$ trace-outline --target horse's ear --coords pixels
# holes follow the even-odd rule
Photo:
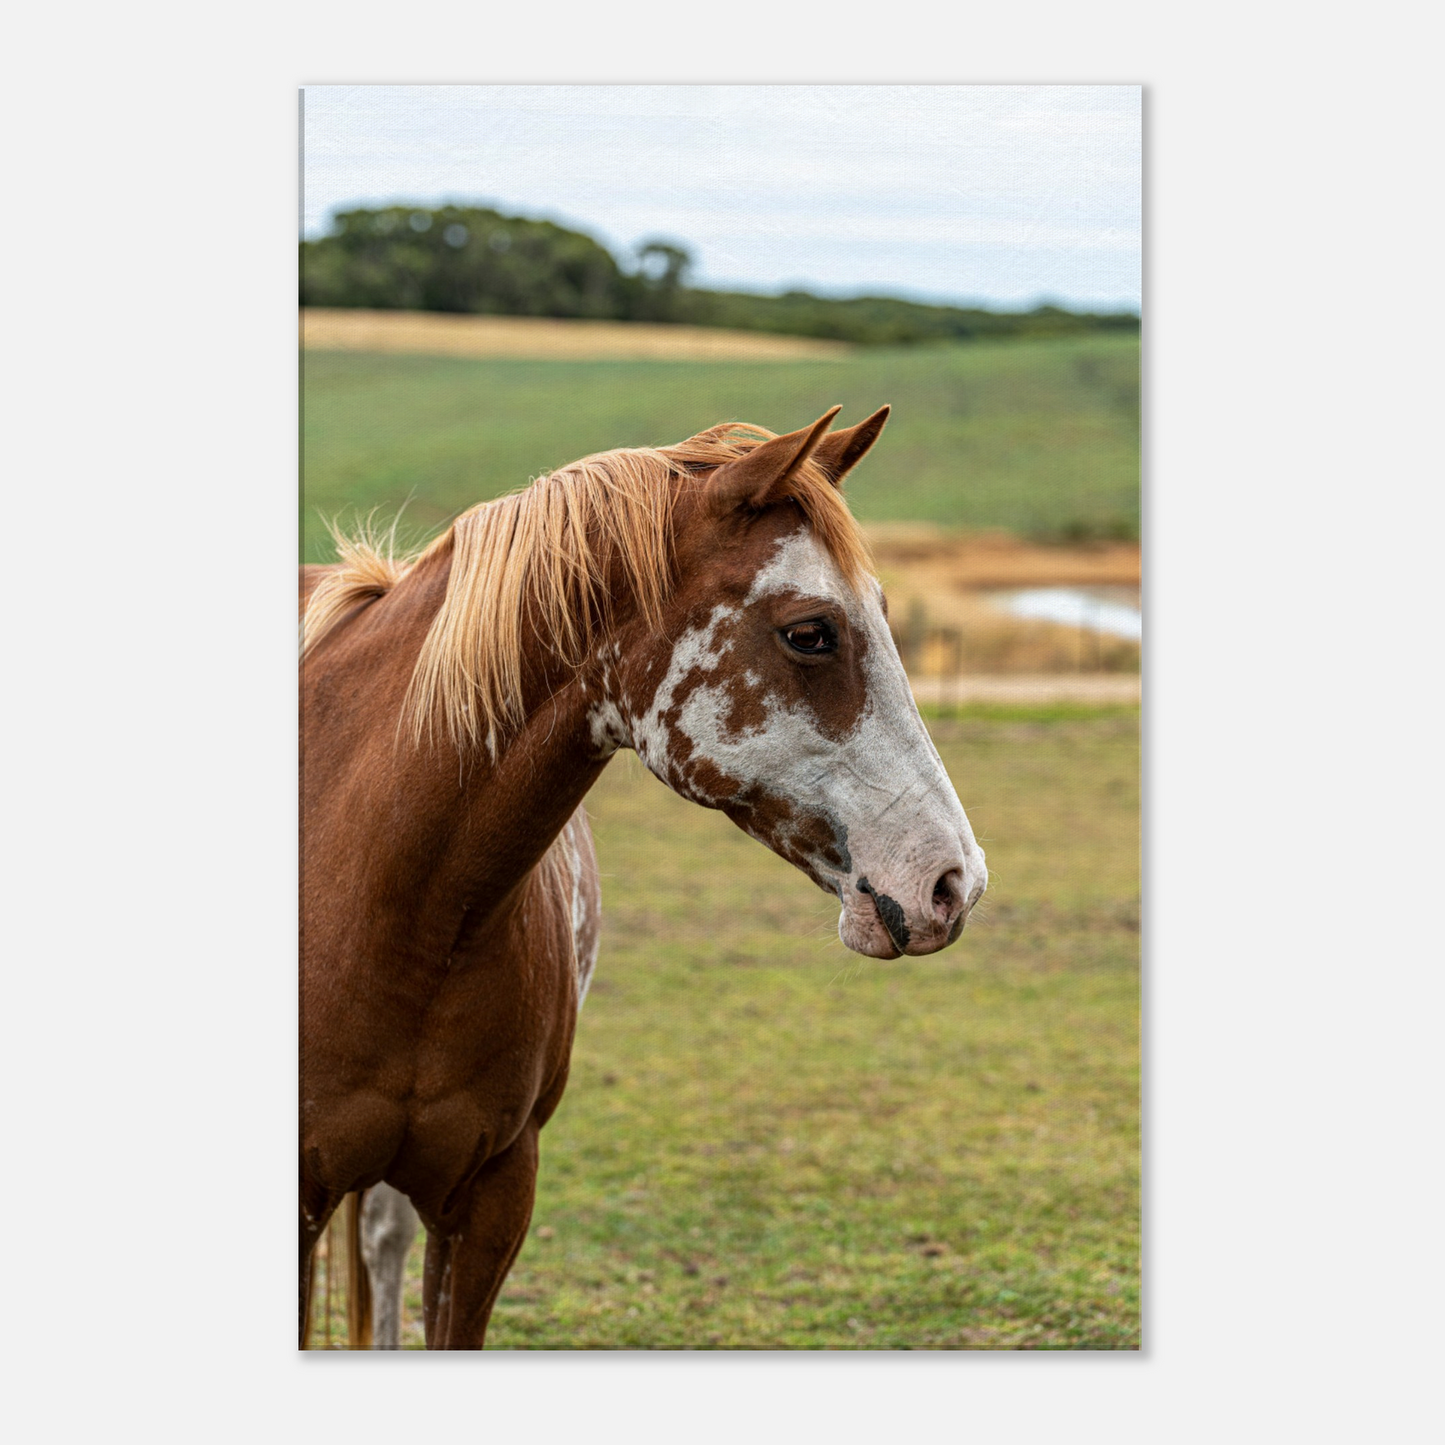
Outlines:
[[[771,439],[742,456],[717,468],[707,483],[707,497],[710,508],[718,515],[741,508],[761,509],[786,496],[788,483],[818,446],[828,426],[842,408],[835,406],[809,427]]]
[[[835,486],[841,487],[843,479],[868,451],[881,433],[890,413],[891,407],[886,404],[871,416],[853,427],[831,433],[819,443],[814,454],[814,459]]]

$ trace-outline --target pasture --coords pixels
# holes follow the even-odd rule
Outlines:
[[[895,406],[884,441],[848,485],[854,511],[864,521],[923,521],[951,528],[998,528],[1047,539],[1136,536],[1139,513],[1138,338],[1103,335],[1087,339],[860,350],[843,360],[717,362],[479,359],[308,350],[302,353],[304,418],[302,560],[327,560],[332,553],[322,518],[378,509],[388,515],[410,497],[405,516],[413,535],[429,532],[466,507],[523,485],[530,477],[600,449],[674,442],[720,420],[745,420],[787,432],[841,402],[848,425],[887,401]]]
[[[990,861],[990,893],[958,944],[938,956],[881,962],[846,953],[835,938],[836,903],[722,817],[679,800],[623,753],[588,798],[603,874],[605,922],[598,974],[580,1022],[569,1090],[545,1134],[533,1227],[493,1318],[489,1349],[1131,1349],[1139,1347],[1138,970],[1138,710],[1048,710],[973,710],[929,723]],[[412,1256],[407,1345],[420,1349],[420,1243]]]
[[[588,797],[603,877],[604,929],[597,977],[579,1025],[569,1090],[546,1131],[533,1227],[492,1319],[489,1349],[1135,1349],[1139,1347],[1139,883],[1138,708],[1042,706],[929,713],[930,728],[990,862],[990,890],[960,942],[937,956],[881,963],[846,952],[835,937],[837,903],[720,816],[680,800],[622,753]],[[1079,582],[1122,581],[1138,553],[1097,544],[1066,552],[1057,542],[1135,536],[1138,517],[1138,338],[1106,337],[856,352],[842,360],[703,361],[482,359],[315,351],[304,352],[302,558],[331,559],[323,516],[389,515],[408,497],[403,533],[415,540],[465,508],[595,449],[672,441],[729,417],[789,430],[841,401],[846,424],[892,401],[888,433],[848,486],[855,513],[880,527],[880,563],[895,591],[954,592],[945,572],[964,563],[938,531],[998,529],[1051,544],[963,540],[974,585],[1022,585],[1076,566]],[[420,1348],[420,1240],[409,1263],[407,1347]]]

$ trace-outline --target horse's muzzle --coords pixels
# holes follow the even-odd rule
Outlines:
[[[839,925],[840,939],[848,948],[867,956],[889,959],[902,955],[919,956],[935,953],[957,940],[964,928],[970,912],[987,887],[987,872],[982,851],[975,844],[964,858],[949,860],[941,870],[928,869],[898,896],[889,892],[883,880],[862,875],[840,890],[843,905]]]

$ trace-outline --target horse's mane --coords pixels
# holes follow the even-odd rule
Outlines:
[[[673,583],[673,518],[682,480],[745,455],[775,435],[757,426],[729,423],[709,429],[671,447],[614,450],[587,457],[537,479],[524,489],[469,509],[424,549],[398,559],[391,536],[378,540],[365,526],[350,536],[333,529],[341,564],[315,587],[303,618],[302,657],[353,607],[387,593],[420,562],[436,553],[451,552],[445,599],[426,636],[403,706],[402,724],[419,745],[439,727],[459,749],[484,743],[494,756],[501,739],[522,721],[522,665],[528,638],[541,637],[564,664],[579,668],[612,621],[608,577],[618,567],[644,620],[657,626]],[[866,543],[840,492],[811,458],[789,479],[788,493],[847,577],[856,584],[872,567]]]

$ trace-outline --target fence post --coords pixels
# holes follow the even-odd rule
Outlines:
[[[920,674],[923,644],[926,627],[926,613],[921,599],[914,597],[910,602],[905,635],[905,668],[912,678]]]

